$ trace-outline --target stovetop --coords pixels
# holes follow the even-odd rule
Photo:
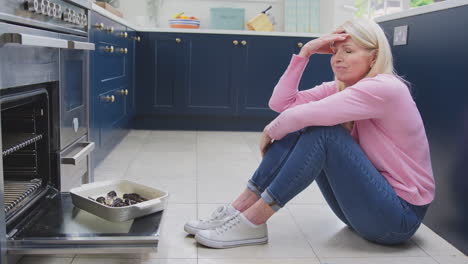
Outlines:
[[[89,11],[92,7],[90,0],[0,0],[0,21],[9,23],[20,24],[53,31],[86,36],[88,31]]]

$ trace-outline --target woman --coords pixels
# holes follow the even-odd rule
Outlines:
[[[400,78],[394,73],[391,50],[383,31],[374,21],[360,19],[347,22],[331,34],[313,40],[304,45],[299,54],[294,56],[274,90],[268,106],[280,113],[262,132],[260,147],[263,160],[247,185],[247,189],[231,204],[218,208],[209,219],[188,222],[184,229],[195,236],[198,242],[208,247],[223,248],[266,243],[268,236],[266,221],[278,210],[315,180],[329,205],[338,218],[365,239],[383,244],[394,244],[404,242],[412,236],[420,225],[428,206],[434,198],[435,187],[433,178],[428,144],[422,120],[408,88]],[[310,55],[332,53],[331,64],[336,81],[324,83],[312,89],[299,92],[298,85]]]

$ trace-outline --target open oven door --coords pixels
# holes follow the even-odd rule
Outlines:
[[[45,197],[34,210],[17,225],[22,228],[13,228],[7,236],[7,246],[8,254],[84,254],[107,253],[134,253],[153,252],[157,250],[161,222],[164,211],[157,212],[146,216],[123,222],[111,222],[89,213],[74,206],[69,193],[61,193],[51,187]]]

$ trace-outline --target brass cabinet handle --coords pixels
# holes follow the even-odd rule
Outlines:
[[[140,36],[135,36],[134,35],[133,40],[140,42],[141,40]]]
[[[238,40],[234,40],[233,43],[234,45],[238,45],[239,43],[239,41]]]
[[[114,47],[112,46],[106,46],[105,49],[106,52],[113,53],[114,51]]]
[[[128,89],[122,89],[118,92],[122,95],[127,96],[129,92]]]
[[[182,40],[179,38],[177,38],[175,39],[176,43],[181,43]]]
[[[123,32],[119,35],[124,38],[128,38],[128,33],[127,32]]]
[[[106,103],[107,102],[114,103],[115,101],[115,97],[113,94],[112,96],[106,95],[108,96],[104,96],[103,99]]]
[[[125,89],[125,95],[127,96],[129,93],[128,89]]]
[[[95,26],[95,28],[99,30],[103,30],[105,26],[104,25],[103,23],[97,23]]]
[[[127,54],[128,53],[128,49],[126,48],[121,48],[117,51],[123,54]]]
[[[241,43],[243,46],[247,45],[247,42],[244,40],[242,40]]]
[[[107,32],[112,33],[114,30],[114,28],[112,27],[108,27],[106,30]]]
[[[298,42],[297,45],[300,49],[301,48],[303,47],[303,43],[302,42]]]

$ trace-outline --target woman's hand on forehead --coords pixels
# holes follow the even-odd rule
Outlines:
[[[341,27],[339,27],[334,31],[331,33],[334,34],[346,33],[345,29],[340,26]]]
[[[345,41],[348,36],[347,34],[343,33],[337,33],[333,34],[334,33],[330,34],[324,35],[305,44],[301,49],[299,56],[308,57],[309,57],[313,54],[317,53],[322,54],[331,54],[334,52],[331,48],[331,43],[335,42],[336,41]]]

